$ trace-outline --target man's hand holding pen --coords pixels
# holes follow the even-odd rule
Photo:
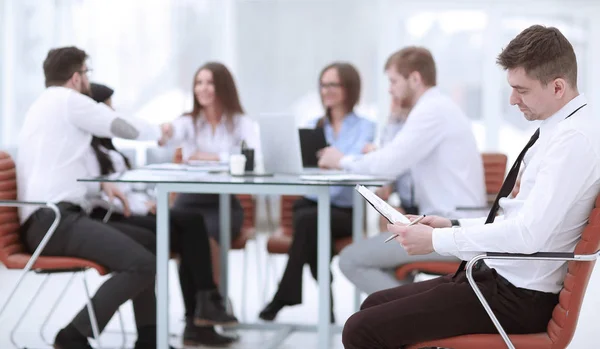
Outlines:
[[[434,252],[432,238],[433,228],[439,228],[450,227],[451,223],[449,219],[435,216],[408,216],[409,220],[410,218],[412,222],[406,225],[401,223],[391,224],[387,226],[390,233],[395,234],[391,236],[399,242],[409,255],[422,255]]]

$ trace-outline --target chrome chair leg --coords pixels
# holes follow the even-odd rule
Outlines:
[[[11,342],[15,348],[20,348],[16,340],[15,335],[18,328],[36,300],[40,295],[42,290],[47,282],[49,278],[49,274],[46,274],[40,284],[36,290],[34,295],[17,321],[14,326],[10,333],[10,338]]]
[[[121,329],[122,339],[121,345],[121,349],[124,349],[126,345],[127,335],[125,327],[125,324],[122,313],[121,314],[120,307],[117,311],[117,313]]]
[[[263,265],[262,263],[261,252],[259,244],[259,238],[255,236],[254,240],[256,257],[257,269],[257,282],[256,284],[257,286],[258,293],[259,295],[261,290],[260,285],[262,284],[263,280],[263,274],[261,269]]]
[[[87,306],[91,324],[92,328],[92,332],[95,339],[99,347],[101,347],[99,331],[97,320],[90,295],[86,274],[87,273],[83,272],[83,282],[87,299]]]
[[[245,323],[247,319],[246,315],[247,315],[246,309],[247,279],[248,270],[247,259],[247,246],[244,247],[243,256],[243,271],[242,282],[241,293],[242,291],[241,297],[242,295],[241,301],[242,319]]]
[[[76,276],[78,272],[73,272],[63,288],[59,296],[53,305],[50,311],[46,317],[40,328],[40,336],[45,343],[50,346],[53,344],[45,337],[44,333],[47,325],[50,319],[58,307],[58,306],[62,301],[67,292]]]

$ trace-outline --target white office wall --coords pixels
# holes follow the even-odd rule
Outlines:
[[[575,45],[580,65],[580,89],[593,99],[600,93],[591,83],[599,78],[600,71],[591,63],[599,59],[598,26],[592,19],[599,11],[594,1],[517,1],[345,0],[227,0],[132,1],[102,0],[70,1],[2,0],[0,23],[2,27],[0,73],[2,84],[0,95],[0,127],[3,146],[14,144],[21,123],[28,106],[43,89],[42,62],[49,47],[77,44],[91,55],[92,79],[115,88],[115,107],[156,122],[171,119],[190,108],[192,76],[196,69],[210,59],[225,62],[235,74],[243,104],[250,116],[264,112],[290,112],[301,122],[319,115],[321,110],[316,86],[318,75],[323,66],[335,60],[348,61],[356,65],[362,76],[363,87],[359,113],[382,122],[386,119],[389,103],[383,65],[389,54],[405,45],[422,45],[431,49],[437,61],[439,86],[455,99],[471,119],[481,149],[507,152],[512,158],[536,126],[524,121],[515,108],[508,105],[508,89],[504,74],[495,64],[495,57],[511,38],[528,25],[535,23],[558,26]]]

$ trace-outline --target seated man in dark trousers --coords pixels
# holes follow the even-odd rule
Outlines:
[[[492,252],[531,254],[538,252],[572,252],[580,238],[600,188],[600,123],[594,116],[585,98],[577,90],[577,62],[573,47],[558,29],[536,25],[525,30],[510,42],[497,59],[498,64],[508,72],[508,82],[512,88],[510,103],[518,106],[528,121],[540,120],[541,124],[521,153],[509,173],[488,218],[452,220],[430,215],[414,226],[389,225],[390,232],[399,234],[397,240],[410,255],[420,255],[435,252],[468,260],[478,254]],[[493,334],[498,332],[467,281],[463,264],[456,274],[440,277],[429,281],[402,286],[374,293],[365,300],[360,311],[349,318],[343,330],[343,342],[346,349],[369,348],[400,348],[414,343],[466,334]],[[490,260],[475,266],[474,279],[503,327],[510,335],[544,332],[556,304],[567,269],[566,262],[542,261]],[[519,194],[514,198],[505,198],[513,189],[521,164],[523,168]],[[500,207],[504,213],[497,216]]]
[[[89,217],[86,194],[91,191],[98,190],[99,184],[85,184],[76,180],[89,176],[86,166],[86,158],[93,135],[104,137],[116,137],[138,140],[158,140],[166,133],[157,125],[151,125],[139,119],[123,117],[105,105],[97,103],[89,97],[90,89],[88,74],[91,70],[86,64],[87,54],[74,46],[50,50],[43,66],[47,87],[29,109],[25,117],[19,138],[17,164],[18,200],[58,203],[61,219],[56,231],[42,252],[43,255],[74,257],[90,260],[108,268],[113,275],[97,290],[92,299],[93,309],[101,332],[120,305],[132,299],[138,334],[135,349],[156,348],[156,318],[155,283],[156,263],[154,254],[156,242],[154,233],[146,229],[127,225],[117,222],[105,224]],[[92,337],[93,327],[85,306],[68,325],[57,334],[54,344],[55,349],[89,349],[88,337]],[[23,238],[31,251],[37,248],[55,218],[53,211],[47,208],[38,209],[27,207],[20,210]],[[109,197],[124,198],[114,184],[103,183],[101,187]]]

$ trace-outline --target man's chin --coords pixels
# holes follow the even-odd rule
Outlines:
[[[409,98],[403,98],[400,103],[401,108],[406,109],[410,109],[414,106],[411,99]]]

